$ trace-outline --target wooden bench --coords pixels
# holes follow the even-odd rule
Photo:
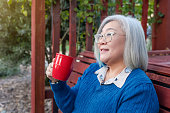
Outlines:
[[[150,79],[152,80],[157,93],[160,105],[160,113],[170,113],[170,51],[156,51],[152,52],[149,52],[149,63],[147,72],[146,72]],[[83,51],[85,52],[81,52],[76,58],[76,59],[73,64],[73,70],[68,80],[67,84],[71,87],[72,87],[76,84],[79,77],[82,76],[83,73],[88,66],[92,63],[96,62],[93,52],[87,51]],[[47,91],[46,89],[46,96],[47,94],[49,98],[53,98],[52,92],[49,88]],[[53,105],[53,108],[57,106]],[[52,111],[55,112],[55,111],[56,110]],[[61,112],[60,110],[59,112]]]
[[[152,81],[156,90],[158,96],[160,107],[160,113],[170,113],[170,51],[168,50],[159,50],[155,51],[152,51],[148,53],[149,57],[149,63],[148,68],[146,73],[148,76]]]

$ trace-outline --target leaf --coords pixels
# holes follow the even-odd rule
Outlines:
[[[89,16],[93,16],[95,14],[93,12],[89,12]]]
[[[93,18],[91,17],[87,17],[87,19],[88,23],[92,23],[93,22]]]
[[[88,0],[84,0],[84,3],[85,5],[88,4]]]
[[[156,21],[158,22],[156,23],[161,24],[162,22],[162,20],[160,19]]]
[[[162,12],[158,12],[158,16],[162,18],[164,17],[164,14]]]
[[[24,16],[27,16],[27,11],[25,9],[23,12]]]
[[[12,4],[12,0],[8,0],[7,2],[9,6],[10,5]]]
[[[78,12],[78,9],[76,8],[73,9],[75,10],[73,11]]]

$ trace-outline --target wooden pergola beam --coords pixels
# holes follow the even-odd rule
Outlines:
[[[152,49],[155,50],[165,50],[165,49],[169,50],[170,48],[170,31],[169,33],[170,25],[170,0],[155,0],[154,17],[156,18],[156,22],[153,24],[152,29],[153,27],[152,33],[155,35],[152,35]],[[162,17],[161,15],[162,13]]]
[[[70,4],[69,15],[70,13],[69,22],[69,56],[76,57],[76,13],[74,9],[77,7],[77,0],[70,0]]]
[[[116,9],[115,10],[116,14],[121,14],[122,12],[122,10],[118,9],[123,6],[123,0],[116,0]]]
[[[134,18],[134,12],[135,4],[135,0],[131,0],[128,2],[130,2],[129,6],[131,10],[130,10],[128,14],[133,16]]]
[[[101,0],[102,3],[104,8],[101,12],[101,22],[104,21],[102,20],[108,16],[108,0]]]
[[[52,18],[53,22],[52,25],[53,23],[52,36],[52,58],[55,58],[56,53],[59,53],[60,47],[59,49],[60,45],[60,26],[61,22],[60,17],[60,0],[55,0],[56,2],[57,3],[53,4],[53,12],[52,16],[53,14]]]
[[[141,23],[144,30],[145,36],[145,40],[147,37],[147,22],[148,18],[147,20],[148,12],[148,6],[149,2],[148,4],[149,1],[147,0],[143,0],[142,9],[142,18]]]
[[[31,21],[31,31],[32,35],[31,36],[31,63],[32,67],[31,74],[32,74],[31,81],[31,113],[44,113],[44,108],[45,90],[45,52],[45,0],[32,0]]]
[[[86,16],[86,50],[88,51],[92,51],[93,43],[93,31],[92,26],[93,28],[93,22],[89,23],[88,24],[87,18]],[[94,4],[93,0],[90,1],[91,6],[91,10],[88,10],[88,12],[93,12],[93,2]],[[89,17],[94,18],[92,16]]]
[[[156,23],[155,21],[152,25],[152,50],[156,50]],[[154,17],[156,17],[158,10],[157,6],[158,4],[158,0],[154,0]]]

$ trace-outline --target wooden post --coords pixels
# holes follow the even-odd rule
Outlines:
[[[76,4],[77,0],[70,0],[70,7],[69,14],[70,12],[69,23],[69,56],[76,57],[76,12],[74,11],[75,7],[76,9],[77,3]]]
[[[93,31],[92,26],[93,28],[93,21],[92,23],[88,23],[87,18],[86,19],[86,50],[88,51],[92,51],[93,41]],[[90,1],[91,6],[91,10],[87,11],[89,12],[93,12],[93,6],[92,8],[93,1]],[[93,18],[93,17],[92,16],[92,18]]]
[[[32,32],[31,41],[31,62],[32,68],[31,75],[32,73],[31,82],[31,105],[32,105],[31,109],[31,113],[44,113],[44,108],[45,90],[45,0],[32,0],[31,21],[31,34]]]
[[[147,39],[147,23],[148,9],[148,0],[143,0],[142,11],[142,23],[141,21],[142,25],[142,26],[144,30],[145,35],[145,39]]]
[[[156,23],[155,21],[152,25],[152,50],[155,50],[156,48]],[[158,0],[154,0],[154,15],[155,19],[158,11],[157,4],[158,6]]]
[[[101,12],[101,21],[102,23],[103,19],[107,17],[108,13],[108,0],[101,0],[102,3],[104,8]]]
[[[52,27],[53,25],[52,30],[52,58],[55,58],[56,53],[59,53],[60,47],[60,22],[61,24],[60,17],[60,0],[55,0],[56,2],[57,3],[53,4],[53,8],[52,11],[53,9],[52,18],[52,25],[53,23]],[[52,100],[52,113],[58,113],[58,108],[55,102],[54,97]]]
[[[123,11],[118,8],[123,6],[123,1],[121,0],[116,0],[116,11],[115,9],[116,14],[121,14],[122,12]]]
[[[52,58],[55,58],[56,53],[59,53],[60,45],[60,0],[56,0],[56,2],[57,3],[53,4],[53,17],[52,15],[53,19],[52,17],[53,22],[52,37]]]
[[[170,49],[170,31],[169,33],[170,27],[170,20],[169,22],[170,18],[170,0],[158,0],[156,1],[158,5],[159,3],[159,6],[157,10],[157,14],[156,12],[157,16],[156,15],[157,19],[157,20],[161,20],[161,23],[155,23],[155,27],[156,27],[154,31],[156,36],[155,35],[155,39],[153,36],[154,43],[153,48],[153,50],[161,50]],[[159,16],[158,13],[161,13],[165,16],[161,17]]]
[[[86,50],[88,51],[92,51],[93,40],[93,36],[92,23],[90,23],[86,22]]]
[[[128,14],[133,16],[134,18],[134,14],[135,2],[134,0],[130,0],[130,5],[129,3],[130,10]]]

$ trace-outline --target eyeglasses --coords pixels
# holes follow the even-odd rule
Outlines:
[[[107,43],[111,41],[113,36],[117,33],[114,32],[110,32],[103,35],[101,34],[98,34],[94,35],[95,39],[96,44],[97,43],[101,43],[102,39],[106,42],[107,42]]]
[[[101,43],[102,41],[102,39],[107,43],[111,41],[113,36],[118,33],[113,32],[110,32],[103,35],[101,34],[98,34],[94,35],[95,39],[96,44],[97,43]],[[126,35],[121,35],[121,34],[119,35],[124,36]]]

